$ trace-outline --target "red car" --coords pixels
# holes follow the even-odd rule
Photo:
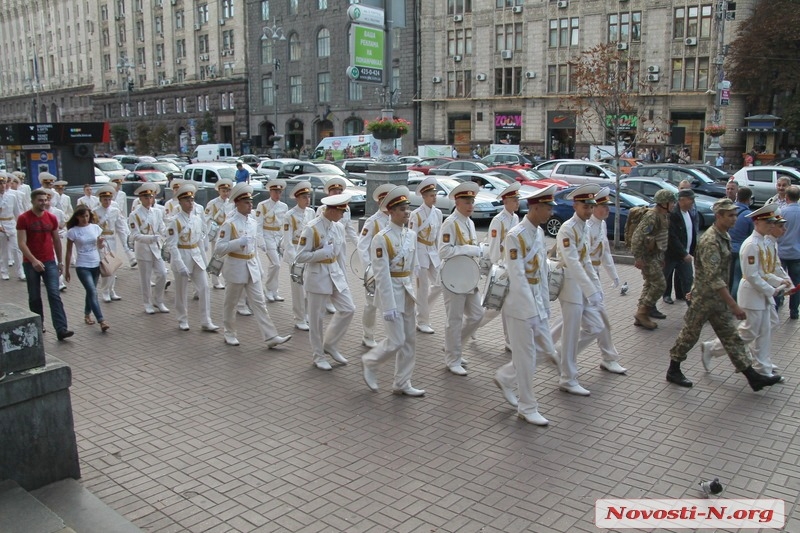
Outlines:
[[[523,185],[528,185],[540,188],[544,188],[552,185],[556,185],[558,190],[565,188],[570,187],[570,184],[563,180],[547,178],[535,170],[520,165],[504,166],[491,167],[483,172],[493,174],[500,174],[514,179]]]
[[[412,170],[420,172],[428,176],[430,169],[454,160],[453,158],[445,157],[432,157],[430,158],[426,158],[408,167],[408,170]]]

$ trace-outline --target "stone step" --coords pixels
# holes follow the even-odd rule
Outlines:
[[[51,484],[31,492],[32,495],[60,517],[65,525],[80,533],[141,533],[140,529],[135,526],[88,491],[76,480],[69,478]],[[5,532],[0,526],[0,531]]]
[[[12,480],[0,481],[0,532],[7,533],[61,533],[66,529],[66,524],[62,519],[46,506]]]

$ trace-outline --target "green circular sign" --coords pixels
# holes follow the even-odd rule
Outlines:
[[[350,77],[355,80],[359,78],[360,74],[359,68],[355,67],[351,67],[350,72]]]
[[[353,15],[355,19],[359,19],[361,16],[361,12],[360,8],[356,7],[353,12]]]

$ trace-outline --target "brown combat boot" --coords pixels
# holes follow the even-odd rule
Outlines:
[[[635,315],[634,316],[634,324],[639,327],[649,330],[653,330],[658,327],[656,323],[651,320],[649,314],[650,308],[646,306],[639,306]]]

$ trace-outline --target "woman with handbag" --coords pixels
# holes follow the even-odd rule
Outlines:
[[[101,227],[94,222],[95,218],[90,208],[82,204],[76,208],[73,214],[67,222],[67,249],[64,272],[65,280],[70,283],[70,266],[73,246],[77,251],[75,266],[76,273],[86,292],[84,312],[86,325],[92,325],[96,323],[91,317],[92,312],[104,333],[111,327],[103,318],[97,297],[97,283],[100,276],[100,264],[101,260],[100,251],[104,246],[104,240]]]

